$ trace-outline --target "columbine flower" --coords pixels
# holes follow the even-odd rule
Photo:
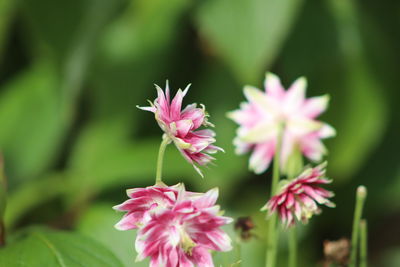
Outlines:
[[[114,226],[119,230],[127,230],[139,228],[149,221],[150,221],[152,216],[159,214],[168,209],[172,208],[176,203],[178,191],[180,184],[174,186],[158,185],[151,186],[144,188],[127,189],[127,194],[130,199],[119,205],[113,207],[115,210],[127,212],[119,222]]]
[[[167,138],[173,141],[186,160],[191,163],[199,174],[203,176],[200,170],[196,165],[205,165],[211,162],[214,158],[208,154],[213,154],[223,149],[212,144],[215,142],[215,132],[209,129],[197,130],[200,126],[213,126],[207,119],[208,115],[203,104],[199,109],[196,104],[187,105],[182,111],[182,101],[190,86],[190,84],[182,91],[180,88],[171,102],[169,88],[167,81],[165,92],[158,86],[156,85],[158,95],[154,102],[150,102],[150,107],[139,107],[140,109],[153,112],[160,127],[165,133]]]
[[[327,198],[333,197],[333,193],[320,187],[321,184],[327,184],[331,182],[331,180],[325,178],[325,163],[324,163],[314,168],[309,168],[307,169],[295,179],[283,186],[278,194],[272,197],[262,209],[263,210],[268,210],[270,214],[277,212],[284,226],[288,227],[293,225],[296,219],[305,223],[307,223],[309,218],[315,214],[319,214],[320,210],[316,203],[323,204],[329,207],[333,207],[336,205]]]
[[[216,203],[218,196],[218,189],[212,189],[205,193],[186,192],[183,184],[178,184],[174,186],[159,185],[143,188],[128,190],[128,195],[131,199],[116,207],[115,209],[128,212],[116,226],[119,230],[139,229],[135,245],[138,253],[138,261],[142,260],[147,257],[151,258],[151,266],[189,266],[210,267],[214,266],[211,258],[210,251],[227,251],[231,249],[230,237],[219,228],[224,225],[233,222],[231,218],[222,216],[219,207]]]
[[[231,218],[221,216],[219,208],[215,203],[219,192],[215,189],[211,190],[204,194],[186,193],[184,189],[179,191],[178,201],[174,207],[155,217],[139,230],[136,242],[136,249],[138,253],[138,261],[142,260],[147,257],[151,258],[150,266],[154,267],[163,266],[185,266],[214,267],[210,250],[221,251],[227,251],[231,249],[231,241],[227,234],[222,231],[220,227],[231,222]]]
[[[286,92],[278,77],[273,74],[267,73],[265,81],[265,92],[250,86],[244,87],[244,93],[248,101],[242,103],[239,109],[229,113],[228,116],[240,125],[234,142],[238,155],[253,150],[249,163],[249,168],[258,174],[264,172],[268,167],[275,153],[278,136],[283,125],[284,129],[282,140],[281,167],[284,168],[290,155],[293,153],[294,149],[298,149],[309,159],[315,161],[320,161],[326,150],[320,139],[331,137],[335,135],[335,131],[331,126],[315,119],[327,108],[329,97],[325,96],[316,97],[305,99],[306,82],[305,78],[298,78]]]

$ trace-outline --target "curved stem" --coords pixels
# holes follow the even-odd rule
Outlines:
[[[167,146],[171,141],[168,137],[164,135],[163,138],[163,139],[160,145],[157,162],[156,179],[156,184],[162,182],[162,173],[163,163],[164,153]]]
[[[269,226],[268,233],[267,242],[266,263],[266,267],[275,267],[276,263],[277,249],[277,245],[279,237],[279,233],[276,226],[277,216],[275,212],[271,217],[269,223],[268,228]],[[280,159],[283,130],[284,126],[282,125],[278,131],[278,135],[275,154],[274,156],[273,169],[273,174],[271,188],[271,197],[276,194],[279,181],[280,177]]]

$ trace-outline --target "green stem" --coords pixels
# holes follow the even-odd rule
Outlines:
[[[364,219],[360,221],[360,226],[359,224],[360,230],[360,267],[367,267],[367,244],[368,240],[367,235],[367,223],[365,219]]]
[[[164,153],[167,146],[171,141],[168,137],[164,135],[163,138],[163,139],[160,145],[158,156],[157,164],[156,179],[156,184],[162,182],[162,173],[163,163]]]
[[[236,265],[237,267],[241,267],[241,263],[242,259],[241,260],[242,255],[241,240],[242,239],[238,238],[236,244],[237,242],[237,249],[236,254],[237,252],[237,258]]]
[[[285,167],[287,174],[288,180],[292,180],[296,178],[302,171],[304,167],[303,158],[299,145],[297,145],[294,149],[287,162]],[[288,231],[288,248],[289,256],[288,267],[297,267],[297,256],[298,252],[297,237],[297,229],[295,225]]]
[[[365,200],[367,193],[366,187],[360,185],[357,189],[356,199],[356,203],[353,222],[352,238],[351,243],[351,249],[350,262],[349,267],[355,267],[357,262],[357,256],[359,236],[359,229],[362,212]]]
[[[6,177],[4,171],[4,163],[2,155],[0,155],[0,247],[5,245],[6,238],[5,235],[6,235],[4,222],[4,218],[7,201],[7,182]]]
[[[297,265],[297,229],[295,225],[289,232],[289,267],[296,267]]]
[[[273,172],[271,190],[271,197],[276,194],[277,188],[279,182],[280,176],[280,160],[282,137],[282,131],[280,131],[277,142],[276,149],[274,157],[273,168]]]
[[[277,251],[277,245],[279,238],[279,233],[277,230],[276,221],[277,223],[277,216],[275,212],[271,217],[269,222],[268,229],[267,249],[266,254],[266,267],[275,267],[276,263]],[[273,164],[273,172],[271,188],[271,197],[276,194],[279,181],[280,177],[280,159],[281,149],[283,130],[283,124],[279,130]]]

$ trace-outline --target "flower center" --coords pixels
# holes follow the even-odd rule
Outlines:
[[[196,244],[191,238],[185,230],[184,227],[180,227],[179,232],[180,230],[180,242],[179,244],[186,254],[191,255],[192,255],[192,250],[196,245]]]

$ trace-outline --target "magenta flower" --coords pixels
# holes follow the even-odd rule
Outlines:
[[[305,99],[306,82],[305,78],[298,78],[286,92],[278,78],[275,74],[267,73],[265,81],[265,92],[250,86],[244,87],[244,93],[248,101],[242,103],[239,109],[229,113],[228,116],[238,124],[237,136],[234,141],[237,153],[241,154],[252,151],[249,163],[249,168],[258,174],[264,172],[268,167],[275,153],[276,145],[280,129],[284,127],[282,141],[281,166],[284,170],[288,159],[295,149],[299,149],[308,158],[313,161],[320,161],[326,150],[320,139],[335,136],[335,131],[331,126],[315,119],[327,108],[329,98],[327,95]]]
[[[180,186],[179,184],[174,186],[169,187],[165,185],[156,185],[143,188],[127,189],[127,194],[130,199],[129,199],[121,204],[113,207],[115,210],[127,212],[119,222],[114,226],[119,230],[127,230],[139,228],[149,221],[150,221],[152,216],[159,214],[175,205],[177,199],[178,189]]]
[[[158,86],[156,85],[158,95],[154,102],[150,102],[150,107],[139,107],[140,109],[153,112],[160,127],[165,133],[166,137],[173,141],[178,149],[187,161],[192,164],[198,173],[203,176],[200,170],[196,165],[206,165],[215,159],[208,154],[213,154],[219,151],[224,151],[219,147],[212,144],[215,142],[215,132],[209,129],[197,130],[200,126],[214,126],[207,120],[208,115],[203,104],[199,109],[196,104],[187,105],[182,111],[182,101],[189,88],[190,84],[182,91],[180,88],[171,102],[169,88],[167,81],[165,92]]]
[[[322,204],[331,207],[335,207],[335,204],[328,199],[334,196],[333,192],[328,191],[320,187],[321,184],[327,184],[331,182],[331,180],[325,178],[325,163],[324,163],[314,168],[309,168],[307,169],[295,179],[289,182],[283,186],[278,194],[272,197],[262,209],[263,210],[268,210],[270,214],[277,212],[284,226],[287,227],[294,225],[296,219],[305,223],[315,214],[319,214],[320,210],[317,204]]]
[[[127,194],[132,198],[115,208],[129,213],[115,226],[119,229],[124,230],[139,228],[135,246],[138,253],[137,261],[150,257],[152,267],[161,266],[171,266],[176,267],[185,266],[213,267],[213,263],[210,251],[227,251],[231,249],[231,241],[229,236],[219,227],[232,222],[231,218],[220,215],[221,211],[216,203],[218,196],[218,189],[212,189],[205,193],[186,192],[183,183],[172,187],[162,186],[156,186],[131,190]]]

